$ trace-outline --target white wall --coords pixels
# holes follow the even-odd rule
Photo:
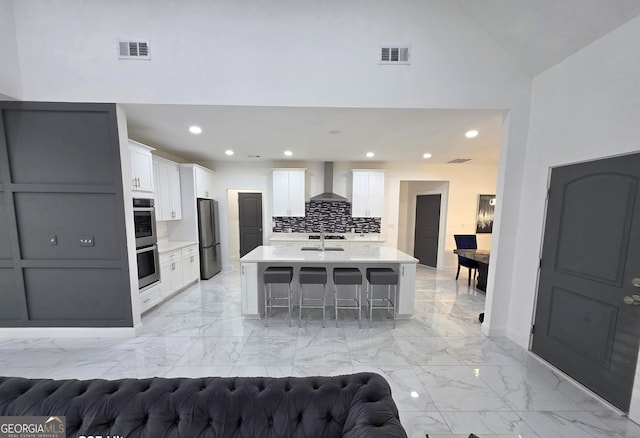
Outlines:
[[[437,254],[437,267],[440,268],[446,265],[445,259],[450,260],[449,256],[445,257],[444,253],[446,237],[446,230],[449,183],[446,181],[401,181],[400,183],[398,223],[398,233],[397,248],[405,253],[413,255],[415,247],[415,233],[417,201],[417,196],[422,195],[441,195],[440,208],[439,235]]]
[[[343,1],[336,0],[318,1],[274,0],[267,3],[260,0],[191,0],[178,3],[154,0],[50,0],[46,2],[15,1],[16,26],[25,100],[138,102],[249,105],[466,108],[506,108],[505,104],[522,95],[527,80],[496,43],[450,0],[381,0],[374,3],[365,0]],[[405,43],[412,46],[412,66],[379,66],[376,60],[380,44]],[[150,40],[152,60],[148,61],[126,61],[117,59],[117,41],[121,38]]]
[[[518,237],[512,274],[513,294],[509,310],[508,335],[522,346],[527,347],[535,302],[538,259],[541,246],[545,212],[545,197],[549,167],[640,151],[640,59],[637,55],[637,43],[640,39],[640,18],[636,18],[534,79],[530,129],[525,166],[521,208],[518,220]],[[631,416],[637,423],[640,419],[640,376],[637,374]]]
[[[493,236],[487,303],[496,308],[494,313],[489,309],[482,329],[491,334],[506,334],[516,244],[525,149],[528,134],[530,80],[474,21],[451,0],[358,0],[274,1],[190,0],[178,3],[162,0],[94,0],[50,0],[46,2],[13,1],[23,100],[238,105],[463,109],[501,109],[509,111],[508,128],[505,132],[498,175],[495,227],[501,226],[501,237]],[[152,61],[122,61],[115,56],[119,38],[150,40]],[[377,51],[382,44],[410,44],[412,49],[411,66],[377,65]],[[386,232],[391,240],[397,241],[397,218],[389,222]],[[389,174],[395,190],[406,176]],[[397,216],[397,199],[387,204]],[[267,175],[252,176],[266,185]],[[216,198],[227,199],[225,191]]]
[[[475,233],[478,193],[494,193],[497,175],[497,166],[468,164],[456,165],[444,165],[356,162],[334,162],[334,192],[351,200],[352,192],[352,168],[381,168],[385,170],[385,191],[384,216],[382,220],[382,236],[393,247],[398,243],[399,223],[406,227],[406,220],[400,220],[400,184],[401,180],[422,181],[448,181],[448,209],[442,214],[446,219],[446,240],[442,242],[444,255],[443,266],[456,266],[456,259],[452,252],[455,247],[453,233]],[[264,237],[265,241],[270,237],[272,225],[272,169],[280,167],[306,168],[306,199],[323,192],[323,163],[313,162],[284,162],[228,163],[202,163],[215,171],[215,197],[219,202],[220,217],[225,218],[237,216],[237,192],[252,191],[263,193],[264,221]],[[224,220],[220,224],[222,236],[229,236],[221,244],[223,263],[228,264],[238,250],[232,242],[237,234],[236,230],[230,228],[237,226],[237,222]],[[491,235],[483,236],[479,235],[479,246],[489,249],[491,240]]]
[[[0,100],[4,99],[3,95],[16,99],[21,97],[21,80],[19,66],[16,37],[16,33],[14,23],[14,15],[13,4],[11,0],[0,0],[0,58],[2,61],[2,66],[0,69]]]

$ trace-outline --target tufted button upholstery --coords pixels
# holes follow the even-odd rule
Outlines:
[[[399,421],[397,408],[392,398],[388,383],[374,372],[331,377],[296,377],[274,378],[259,377],[164,378],[108,380],[59,380],[0,377],[0,416],[45,415],[66,416],[68,436],[89,435],[120,435],[128,438],[149,437],[184,438],[188,437],[211,438],[236,438],[254,436],[305,438],[329,438],[336,437],[359,438],[401,438],[407,436]]]

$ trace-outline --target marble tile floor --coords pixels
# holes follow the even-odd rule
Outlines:
[[[276,313],[268,329],[263,321],[243,320],[240,314],[240,277],[237,269],[231,269],[192,286],[144,315],[142,335],[131,339],[0,339],[0,374],[29,377],[64,378],[97,378],[154,377],[332,375],[365,371],[379,372],[388,380],[403,423],[411,438],[424,438],[426,433],[520,434],[523,438],[588,437],[640,437],[640,427],[550,369],[531,354],[505,338],[488,338],[482,335],[477,317],[484,307],[484,294],[466,285],[466,278],[455,281],[453,272],[419,266],[417,273],[415,317],[411,320],[398,320],[396,330],[381,311],[376,311],[373,327],[365,321],[361,330],[352,311],[341,311],[338,328],[332,318],[323,329],[319,314],[306,310],[303,326],[288,327],[284,312]]]

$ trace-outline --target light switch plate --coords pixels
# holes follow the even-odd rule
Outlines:
[[[94,237],[92,236],[80,236],[80,246],[89,247],[93,247],[94,245]]]

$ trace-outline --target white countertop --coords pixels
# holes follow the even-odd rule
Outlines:
[[[374,233],[361,234],[347,233],[325,233],[328,235],[344,235],[346,239],[325,239],[325,242],[385,242],[385,240],[381,238],[380,234]],[[319,233],[274,233],[268,238],[272,242],[280,241],[287,242],[303,242],[305,241],[316,242],[320,239],[309,239],[309,235],[319,236]]]
[[[199,241],[181,241],[163,240],[159,240],[157,243],[158,249],[158,253],[163,253],[170,252],[176,250],[193,245],[197,245]]]
[[[241,262],[249,263],[272,262],[309,263],[418,263],[417,259],[392,247],[377,247],[347,248],[343,251],[303,251],[298,248],[294,248],[280,245],[274,246],[262,246],[258,247],[247,254],[240,259]],[[331,241],[325,241],[325,247],[331,247]]]

